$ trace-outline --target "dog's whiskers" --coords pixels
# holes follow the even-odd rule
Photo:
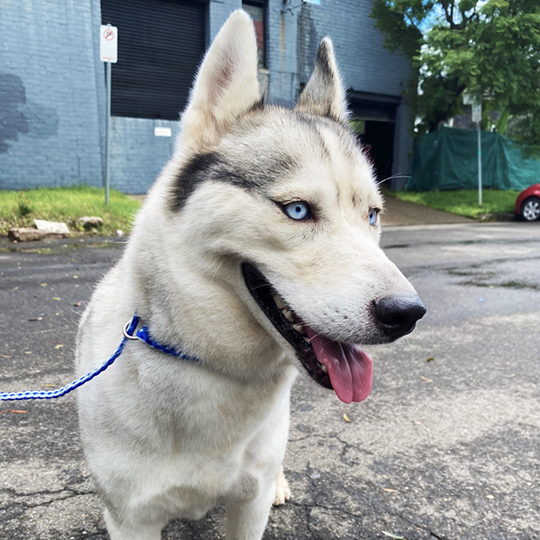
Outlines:
[[[389,180],[396,179],[408,179],[406,180],[413,178],[409,175],[406,175],[399,173],[396,174],[380,180],[376,180],[376,186],[380,186],[385,182]]]

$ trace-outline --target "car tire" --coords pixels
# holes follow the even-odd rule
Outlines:
[[[521,214],[522,218],[526,221],[535,221],[540,219],[540,198],[532,196],[528,198],[522,203],[521,208]]]

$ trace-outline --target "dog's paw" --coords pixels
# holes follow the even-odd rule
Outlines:
[[[281,466],[275,480],[275,499],[273,505],[278,506],[283,504],[291,498],[291,494],[288,482],[284,475],[283,466]]]

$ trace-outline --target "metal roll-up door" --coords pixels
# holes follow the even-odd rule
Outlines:
[[[187,103],[194,76],[204,54],[205,46],[205,22],[206,4],[202,2],[189,2],[174,0],[101,0],[102,23],[118,27],[118,62],[112,65],[112,89],[111,110],[112,116],[176,120]]]

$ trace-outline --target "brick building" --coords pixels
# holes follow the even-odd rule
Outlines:
[[[299,0],[198,0],[79,0],[72,2],[27,0],[0,3],[0,189],[13,189],[80,184],[103,185],[105,144],[105,68],[99,57],[99,25],[109,23],[119,28],[119,62],[112,67],[111,187],[129,193],[145,193],[173,150],[178,114],[185,105],[194,74],[204,51],[232,10],[243,6],[254,19],[258,37],[260,78],[268,101],[291,107],[311,73],[318,43],[326,34],[332,37],[342,76],[349,93],[350,105],[365,142],[369,145],[381,179],[391,175],[408,173],[412,140],[408,132],[408,111],[400,97],[410,68],[406,58],[383,49],[383,39],[369,16],[373,0],[320,0],[320,6]],[[393,179],[393,188],[400,187],[400,181]]]

